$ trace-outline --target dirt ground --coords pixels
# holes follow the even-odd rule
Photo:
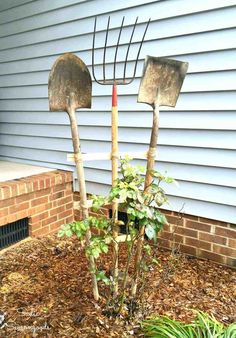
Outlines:
[[[139,325],[142,318],[156,314],[162,314],[188,322],[194,317],[192,309],[199,309],[212,314],[223,323],[231,323],[236,321],[236,271],[232,269],[209,262],[182,255],[172,255],[167,251],[156,249],[156,257],[159,263],[148,271],[144,281],[142,291],[139,292],[139,307],[133,319],[127,318],[124,312],[123,317],[115,318],[104,313],[106,287],[101,287],[101,298],[100,302],[95,302],[91,294],[91,288],[90,275],[87,271],[87,263],[81,247],[76,239],[65,240],[50,236],[39,239],[34,239],[21,244],[0,254],[0,337],[51,337],[55,338],[84,337],[143,337]],[[109,255],[103,257],[99,263],[104,270],[109,271],[110,267]],[[122,264],[126,255],[126,249],[122,246],[120,260]]]

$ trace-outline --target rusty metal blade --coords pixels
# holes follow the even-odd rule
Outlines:
[[[49,77],[49,83],[48,87],[49,91],[49,103],[50,111],[68,111],[70,103],[70,98],[73,94],[73,104],[75,109],[82,108],[91,108],[91,100],[92,86],[91,77],[88,69],[84,62],[80,58],[75,55],[70,53],[66,53],[58,58],[55,62],[50,72]]]
[[[138,102],[147,103],[154,107],[157,103],[160,106],[166,106],[175,107],[178,98],[188,67],[188,63],[170,59],[159,57],[147,56],[144,65],[142,80],[141,80],[138,97]]]

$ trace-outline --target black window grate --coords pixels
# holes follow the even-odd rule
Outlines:
[[[20,241],[23,239],[27,238],[29,235],[29,220],[28,218],[24,218],[15,222],[10,223],[3,226],[0,226],[0,249],[2,249]]]
[[[126,212],[118,211],[118,220],[119,220],[124,222],[124,225],[120,225],[120,233],[122,234],[126,234],[126,228],[125,224],[126,224],[128,219],[127,214]],[[109,218],[112,218],[112,209],[109,209]],[[135,220],[135,224],[138,229],[138,224]]]

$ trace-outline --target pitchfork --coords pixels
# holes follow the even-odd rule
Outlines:
[[[107,44],[109,32],[110,20],[110,15],[108,18],[106,31],[105,36],[105,41],[103,53],[103,60],[102,64],[103,74],[103,80],[98,80],[95,73],[95,66],[94,62],[95,56],[95,42],[96,30],[97,18],[95,18],[93,39],[92,54],[92,71],[94,79],[98,84],[103,85],[112,85],[112,117],[111,121],[112,125],[112,148],[111,152],[112,168],[112,186],[114,186],[118,177],[118,160],[119,156],[118,149],[118,118],[117,95],[117,85],[127,85],[131,83],[135,78],[139,55],[144,41],[145,37],[150,21],[150,19],[146,24],[142,38],[139,46],[134,65],[133,73],[131,77],[127,79],[126,76],[127,65],[130,48],[135,30],[138,21],[138,17],[136,18],[130,37],[127,48],[126,53],[124,64],[123,77],[118,79],[116,78],[117,62],[117,57],[118,51],[120,44],[120,40],[124,25],[125,16],[123,17],[118,35],[114,56],[113,67],[113,75],[112,79],[106,79],[106,60]],[[114,244],[113,251],[113,256],[114,266],[113,275],[115,283],[114,290],[115,295],[118,291],[118,243],[116,242],[116,238],[118,235],[117,221],[118,215],[118,205],[115,201],[112,205],[112,216],[114,224],[113,231]]]

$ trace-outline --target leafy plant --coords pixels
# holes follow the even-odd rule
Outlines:
[[[227,327],[223,325],[223,324],[216,320],[214,316],[200,311],[196,311],[196,318],[192,323],[188,324],[179,321],[173,320],[165,316],[162,316],[148,319],[142,322],[142,327],[145,337],[162,338],[236,338],[236,323],[232,324]]]
[[[126,233],[127,258],[125,268],[122,272],[122,278],[114,278],[114,276],[107,276],[104,271],[99,271],[96,267],[94,272],[98,281],[102,281],[106,284],[110,286],[111,296],[109,299],[109,305],[116,312],[121,313],[126,297],[130,299],[130,289],[126,290],[128,279],[133,277],[129,275],[131,260],[135,253],[135,246],[139,237],[139,231],[141,227],[145,227],[145,233],[148,239],[156,241],[158,233],[167,222],[166,217],[160,212],[159,208],[162,204],[168,202],[164,189],[160,186],[162,182],[169,183],[174,183],[173,179],[165,176],[154,170],[151,172],[153,180],[147,191],[144,191],[144,185],[143,168],[139,166],[132,166],[130,162],[130,158],[127,157],[121,160],[120,171],[120,176],[117,180],[116,184],[110,191],[108,197],[100,196],[92,196],[92,210],[96,212],[100,210],[104,205],[116,202],[118,202],[120,210],[126,211],[127,215],[127,221],[125,225]],[[98,259],[102,253],[107,253],[109,249],[109,243],[117,241],[113,236],[112,230],[120,225],[121,222],[113,219],[108,219],[102,215],[90,218],[63,226],[59,232],[59,236],[69,236],[76,235],[80,240],[84,241],[88,229],[90,229],[92,234],[89,246],[86,247],[85,251],[88,258]],[[147,254],[151,255],[151,247],[145,244],[144,248]],[[145,270],[146,266],[141,259],[139,263],[139,268]],[[120,284],[120,291],[117,298],[114,295],[114,289],[118,290],[118,284]],[[112,266],[110,270],[116,266],[116,261],[113,261]],[[95,230],[96,234],[91,229]]]

